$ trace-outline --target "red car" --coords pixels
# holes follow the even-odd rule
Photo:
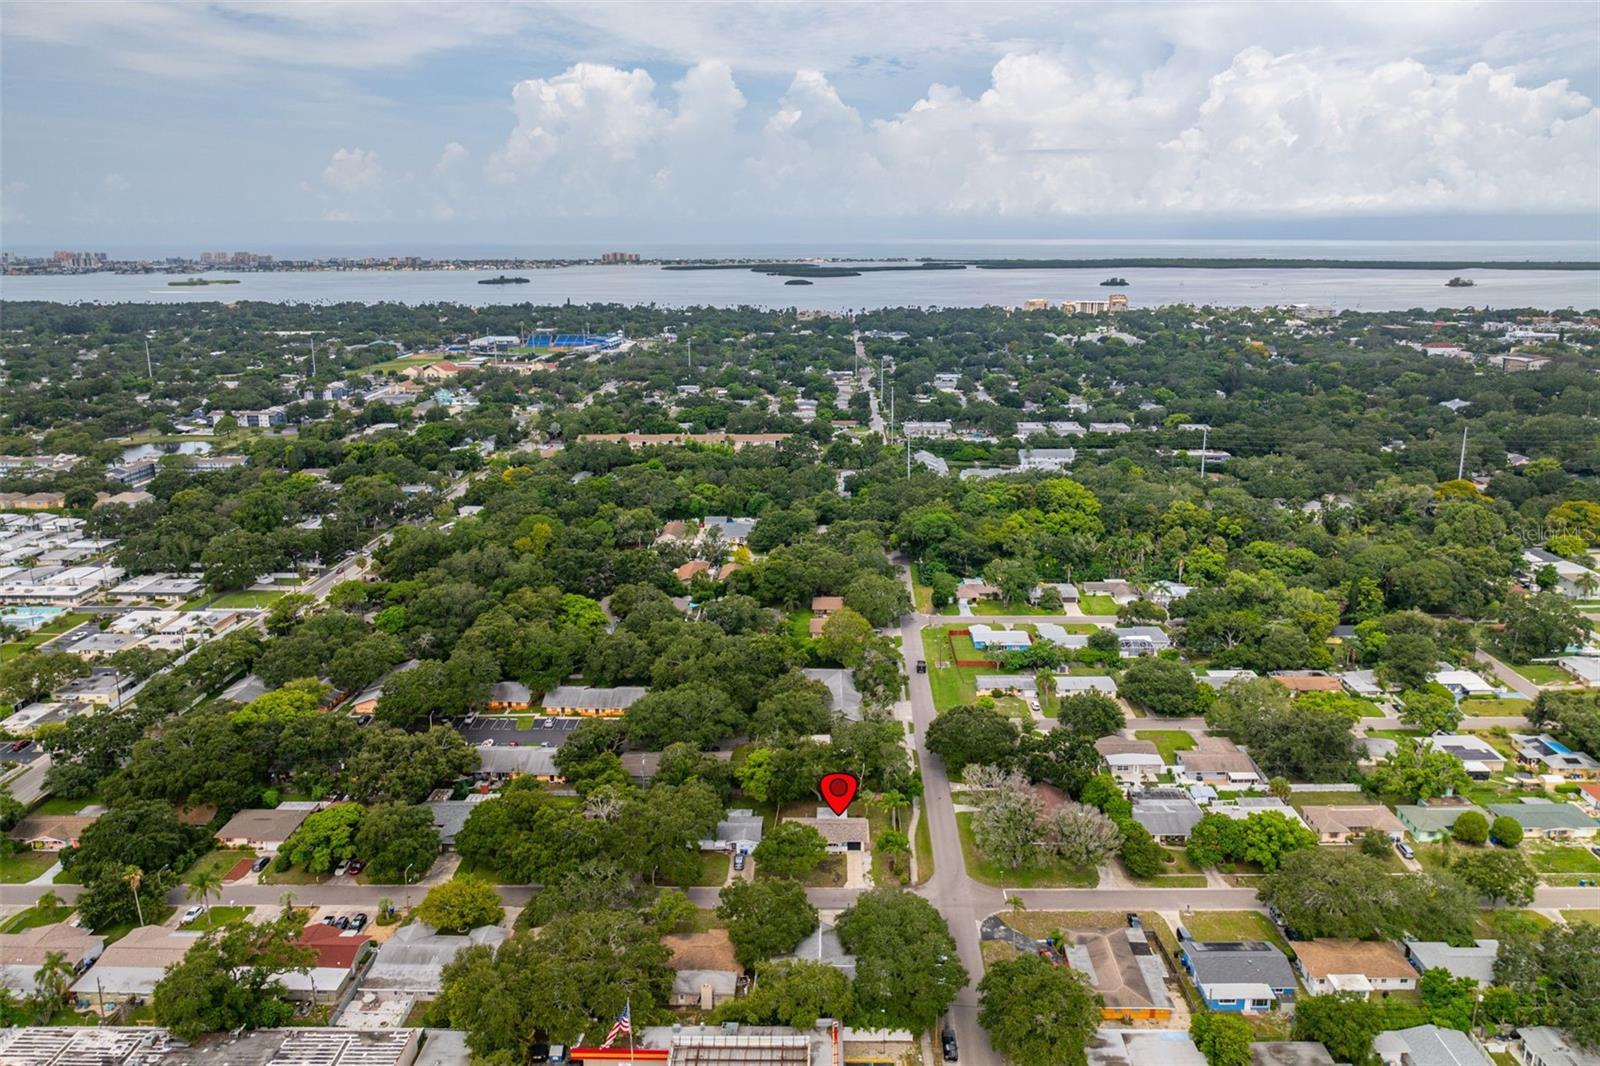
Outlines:
[[[356,876],[360,874],[364,868],[364,862],[359,860],[352,860],[349,864],[346,872],[348,876]]]

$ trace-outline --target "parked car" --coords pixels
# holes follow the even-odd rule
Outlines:
[[[344,859],[335,868],[333,872],[334,876],[342,876],[347,873],[350,863],[350,859]]]
[[[491,748],[495,746],[495,742],[493,738],[486,738],[480,742],[478,746],[481,748]]]
[[[554,728],[555,724],[555,720],[547,717],[541,720],[541,728]]]
[[[265,870],[270,864],[272,860],[270,856],[259,856],[252,864],[250,868],[252,872],[259,873]]]
[[[944,1062],[959,1062],[959,1053],[955,1031],[947,1025],[941,1032],[942,1054]]]
[[[358,876],[364,869],[364,862],[358,859],[350,860],[346,873],[349,876]]]
[[[733,869],[736,871],[744,871],[746,864],[746,853],[743,851],[737,851],[733,858]]]
[[[917,673],[922,674],[927,673],[927,665],[926,660],[918,659],[916,666]]]
[[[1396,842],[1395,847],[1399,854],[1405,859],[1410,860],[1415,859],[1415,852],[1411,847],[1403,842]]]
[[[373,715],[369,714],[361,714],[356,720],[358,725],[363,726],[369,725],[373,720]]]
[[[1126,920],[1127,926],[1131,928],[1142,928],[1142,920],[1136,912],[1126,912]]]
[[[341,915],[337,919],[334,924],[341,930],[347,930],[350,926],[350,917]]]
[[[360,931],[368,922],[368,916],[364,913],[357,913],[351,921],[350,926],[351,930]]]
[[[335,915],[326,915],[321,920],[321,924],[332,926],[336,926],[339,918]]]
[[[1590,848],[1591,852],[1600,858],[1600,845],[1592,845]]]
[[[205,913],[208,908],[204,904],[192,906],[185,911],[180,920],[180,924],[185,925],[192,923]]]

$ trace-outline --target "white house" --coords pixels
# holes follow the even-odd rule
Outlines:
[[[1115,779],[1122,784],[1140,784],[1155,781],[1166,768],[1157,747],[1153,742],[1116,736],[1108,736],[1097,739],[1094,746]]]
[[[979,623],[969,626],[970,639],[977,650],[997,650],[1006,651],[1026,649],[1031,646],[1032,638],[1028,632],[1020,630],[996,629],[984,624]]]

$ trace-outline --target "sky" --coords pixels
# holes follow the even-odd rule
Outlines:
[[[406,248],[589,241],[611,243],[978,238],[1312,236],[1596,239],[1600,234],[1600,19],[1594,3],[727,3],[532,3],[8,1],[0,18],[0,247],[183,250],[300,246]]]

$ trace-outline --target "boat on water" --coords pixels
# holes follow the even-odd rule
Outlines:
[[[525,277],[515,276],[500,275],[496,277],[485,279],[479,279],[477,283],[481,285],[493,285],[524,284],[529,283],[529,279]]]
[[[1114,276],[1106,279],[1098,284],[1102,287],[1127,287],[1129,282],[1124,278]]]
[[[197,287],[215,285],[234,285],[240,283],[238,279],[210,279],[198,277],[190,277],[183,280],[168,281],[168,285],[174,287]]]
[[[1454,276],[1446,284],[1447,287],[1455,288],[1475,286],[1475,281],[1469,278],[1465,278],[1460,276]]]
[[[783,283],[786,285],[797,285],[808,286],[813,284],[812,281],[802,278],[790,278]]]

